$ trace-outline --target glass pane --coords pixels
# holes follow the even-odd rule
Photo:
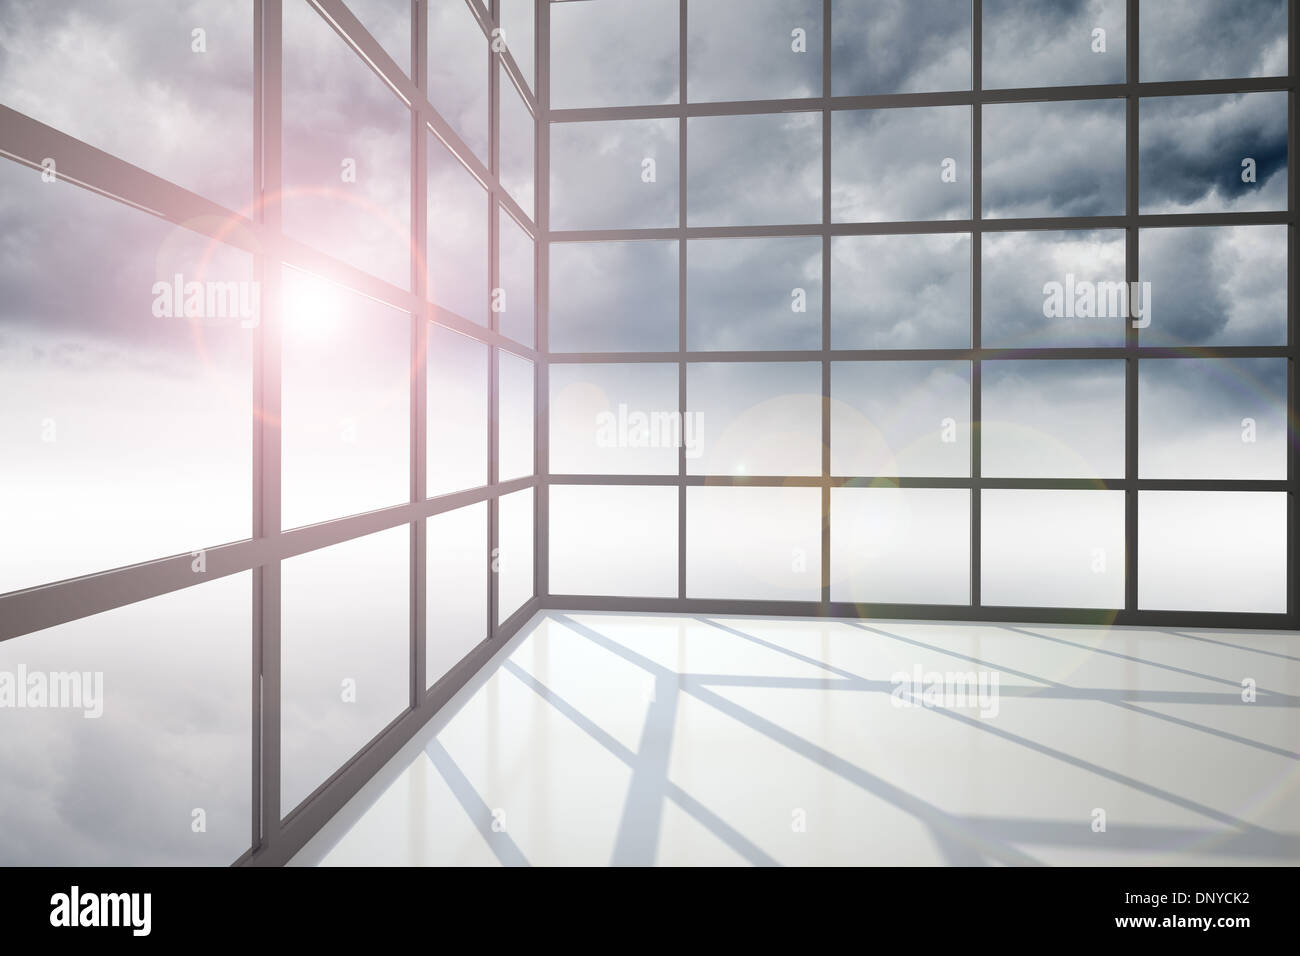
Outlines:
[[[962,234],[839,236],[831,238],[831,347],[839,349],[967,348],[970,344],[970,236]]]
[[[282,567],[281,808],[286,815],[408,707],[410,690],[409,528],[404,525],[284,560]]]
[[[699,439],[699,453],[687,453],[687,474],[752,476],[821,475],[821,367],[819,363],[770,363],[698,363],[688,366],[687,425]]]
[[[1286,75],[1288,18],[1286,0],[1144,0],[1139,6],[1140,38],[1140,76],[1144,82],[1212,79]]]
[[[689,415],[684,422],[692,427],[684,429],[678,405],[678,367],[670,364],[553,364],[549,369],[550,471],[555,474],[678,474],[678,449],[685,440],[688,457],[699,453],[702,436],[695,431],[697,420]]]
[[[429,331],[427,385],[427,465],[426,490],[428,497],[485,485],[488,480],[489,393],[489,346],[440,326],[434,325]]]
[[[694,240],[687,243],[687,347],[692,350],[791,349],[819,349],[821,345],[821,238],[809,237]]]
[[[510,80],[503,68],[499,72],[501,116],[500,120],[499,171],[501,184],[529,217],[534,217],[534,160],[535,120],[519,92]]]
[[[693,102],[813,97],[821,94],[822,62],[822,0],[710,0],[688,5],[688,99]]]
[[[4,55],[0,60],[0,103],[235,210],[251,215],[253,156],[253,4],[218,0],[192,0],[188,3],[141,3],[136,0],[99,0],[92,2],[45,4],[0,4],[0,37],[4,37]]]
[[[1139,493],[1139,606],[1145,609],[1233,612],[1286,613],[1287,569],[1286,525],[1287,501],[1286,493],[1143,491]]]
[[[550,130],[551,166],[550,216],[552,230],[674,227],[678,225],[678,120],[650,119],[553,124]]]
[[[347,0],[347,5],[365,28],[393,59],[404,72],[410,73],[412,16],[410,0]]]
[[[0,866],[228,866],[248,848],[251,813],[251,573],[246,571],[0,643],[0,673],[31,701],[36,687],[48,688],[46,706],[7,706],[4,711],[4,745],[0,750],[0,814],[6,834],[0,845]],[[193,832],[200,810],[206,831]]]
[[[1121,230],[1055,232],[985,232],[982,237],[982,343],[985,347],[1008,348],[1123,346],[1127,314],[1140,313],[1139,323],[1152,313],[1153,296],[1137,297],[1130,304],[1125,265],[1125,236]]]
[[[1139,472],[1141,478],[1207,479],[1285,479],[1287,474],[1286,359],[1282,358],[1150,359],[1139,363]]]
[[[656,597],[678,597],[677,550],[677,530],[678,488],[670,487],[551,486],[550,493],[550,551],[549,580],[552,594],[567,594]]]
[[[499,280],[501,289],[497,300],[499,330],[506,336],[531,347],[534,343],[534,286],[535,260],[533,240],[513,218],[503,210],[498,210],[499,248]]]
[[[693,117],[688,120],[688,223],[692,225],[727,226],[821,222],[821,116],[816,113],[788,113],[771,115]]]
[[[875,109],[833,112],[832,116],[832,177],[831,216],[833,222],[879,222],[969,218],[971,213],[970,108],[963,106]]]
[[[351,291],[287,267],[283,270],[282,421],[282,527],[287,529],[408,502],[410,491],[409,425],[411,350],[410,316]]]
[[[983,84],[985,89],[1123,83],[1125,79],[1126,0],[1096,0],[1059,4],[1046,4],[1015,0],[983,0]]]
[[[679,0],[624,0],[618,3],[590,2],[551,4],[551,109],[674,103],[678,101]]]
[[[427,246],[428,296],[435,304],[481,325],[488,326],[489,288],[489,198],[486,190],[436,137],[430,134],[428,140]]]
[[[550,266],[549,335],[551,352],[631,351],[676,351],[679,342],[678,295],[679,272],[677,241],[551,243],[549,247]]]
[[[859,95],[967,90],[971,89],[971,5],[969,0],[929,0],[924,4],[909,0],[832,0],[832,83],[834,95]]]
[[[831,489],[831,600],[859,603],[966,604],[970,602],[970,491],[961,489],[835,488]]]
[[[499,531],[499,547],[493,556],[494,566],[498,573],[498,623],[504,622],[534,595],[534,488],[527,489],[501,496],[498,503]]]
[[[498,481],[505,481],[534,474],[535,465],[534,444],[534,363],[515,355],[499,351],[499,420]]]
[[[985,218],[1123,215],[1125,200],[1125,102],[1121,99],[1063,102],[994,104],[982,106],[983,138],[982,205]]]
[[[981,492],[981,601],[985,606],[1119,608],[1124,604],[1124,492],[1091,490],[985,490]]]
[[[1201,213],[1231,211],[1286,210],[1288,188],[1287,93],[1283,91],[1236,94],[1142,98],[1139,109],[1139,196],[1141,213]]]
[[[43,182],[39,171],[0,159],[0,210],[9,249],[0,262],[0,493],[0,593],[246,538],[252,529],[252,338],[260,317],[260,290],[253,280],[251,256],[64,182]]]
[[[687,492],[687,531],[686,550],[687,596],[693,598],[767,600],[816,600],[820,599],[821,547],[820,488],[716,487],[688,487]]]
[[[1125,424],[1125,364],[1123,360],[996,360],[982,363],[981,465],[984,476],[1026,478],[1123,478],[1125,471],[1124,446]]]
[[[515,61],[530,89],[534,89],[535,4],[534,0],[498,0],[500,22],[502,34],[509,52]]]
[[[410,213],[411,112],[308,3],[284,4],[283,183],[283,223],[286,234],[404,289],[410,287],[411,266]]]
[[[1143,279],[1159,294],[1159,309],[1139,334],[1143,345],[1191,346],[1248,345],[1286,345],[1287,273],[1287,233],[1284,225],[1144,229],[1139,231],[1139,264]]]
[[[489,158],[489,50],[487,38],[465,0],[430,0],[428,7],[428,100],[486,166]]]
[[[470,506],[432,516],[427,521],[426,668],[426,687],[430,687],[488,636],[488,502],[480,502]]]
[[[831,374],[831,473],[840,476],[965,476],[970,474],[970,411],[971,377],[970,362],[835,362]]]

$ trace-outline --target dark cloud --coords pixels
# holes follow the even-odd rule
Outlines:
[[[798,98],[820,95],[822,75],[822,0],[710,0],[688,5],[687,78],[688,99],[692,102],[735,100]],[[792,34],[802,30],[801,38]]]
[[[820,349],[821,345],[821,237],[791,237],[706,240],[689,241],[687,255],[687,348],[694,350],[719,349]],[[792,294],[802,289],[802,298]]]
[[[1120,99],[1046,103],[1014,103],[983,106],[983,214],[990,218],[1117,215],[1124,213],[1125,165],[1125,102]]]
[[[1140,5],[1140,76],[1146,82],[1285,75],[1287,71],[1287,5],[1285,0],[1144,0]]]
[[[926,92],[971,89],[971,6],[969,0],[931,0],[922,4],[911,0],[832,0],[832,90],[835,95],[853,95]]]
[[[1140,104],[1140,174],[1139,197],[1141,211],[1158,213],[1285,209],[1287,201],[1287,95],[1285,91],[1236,94],[1144,98]],[[1248,157],[1256,160],[1255,182],[1243,182],[1243,160]]]

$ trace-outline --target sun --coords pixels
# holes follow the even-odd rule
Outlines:
[[[333,338],[341,322],[341,299],[338,291],[328,281],[285,267],[281,299],[282,304],[284,333],[307,340],[323,340]]]

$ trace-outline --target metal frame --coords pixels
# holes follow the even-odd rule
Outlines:
[[[672,228],[541,231],[546,243],[618,240],[677,240],[679,260],[679,346],[677,352],[545,352],[545,364],[666,362],[678,366],[679,412],[686,413],[686,372],[691,362],[821,362],[823,462],[820,477],[687,475],[682,449],[676,475],[546,475],[548,485],[674,485],[679,486],[677,599],[648,599],[541,593],[547,608],[889,617],[1034,622],[1110,623],[1123,625],[1294,628],[1300,624],[1297,584],[1296,440],[1291,427],[1286,481],[1142,479],[1138,477],[1137,362],[1168,357],[1275,357],[1288,359],[1288,423],[1294,421],[1296,340],[1295,175],[1291,169],[1288,211],[1199,214],[1138,214],[1138,108],[1143,97],[1287,90],[1290,156],[1296,156],[1294,59],[1286,77],[1146,83],[1138,81],[1139,0],[1126,0],[1126,79],[1124,83],[1016,89],[982,89],[982,0],[971,1],[971,89],[956,92],[831,96],[832,0],[822,0],[822,96],[810,98],[691,103],[687,94],[688,1],[679,0],[679,96],[676,104],[551,110],[543,105],[542,124],[656,118],[679,120],[679,225]],[[1180,226],[1287,224],[1289,230],[1287,346],[1162,348],[1142,346],[1136,329],[1126,322],[1125,344],[1113,347],[1000,349],[981,344],[982,233],[1037,230],[1108,229],[1125,231],[1127,282],[1138,279],[1138,229]],[[1287,611],[1281,615],[1145,610],[1138,607],[1138,492],[1146,490],[1271,491],[1288,493],[1287,549],[1289,574]],[[981,474],[981,367],[986,360],[1009,359],[1104,358],[1125,360],[1125,473],[1101,479],[994,479]],[[1109,489],[1125,491],[1124,606],[1107,610],[992,606],[981,602],[981,490],[994,488]],[[1122,98],[1126,104],[1124,215],[985,220],[981,210],[982,104],[1061,101]],[[829,458],[829,405],[832,362],[917,360],[964,360],[971,364],[971,467],[968,479],[832,475]],[[970,601],[969,605],[864,604],[830,601],[830,489],[863,485],[970,489]],[[858,350],[830,348],[830,239],[835,236],[958,232],[971,235],[971,348],[961,349]],[[949,105],[971,106],[972,217],[967,220],[833,223],[830,216],[831,116],[836,111]],[[822,488],[822,589],[820,601],[743,601],[686,597],[686,488],[700,485]],[[822,346],[820,350],[688,351],[686,345],[687,243],[689,239],[815,235],[822,238]],[[687,225],[687,120],[691,117],[786,113],[822,113],[822,222],[818,224],[707,227]],[[1294,58],[1297,2],[1288,4],[1290,56]],[[549,21],[549,2],[541,13]],[[545,542],[538,559],[546,561]]]
[[[503,494],[541,486],[540,474],[498,482],[496,363],[502,351],[517,355],[544,369],[537,348],[502,336],[494,315],[487,328],[427,301],[426,249],[427,133],[436,134],[489,193],[489,290],[497,284],[497,216],[500,209],[520,223],[544,261],[537,225],[502,187],[497,174],[498,61],[517,86],[536,123],[537,101],[509,51],[492,52],[492,30],[498,25],[496,3],[463,0],[484,33],[492,151],[485,166],[430,103],[427,94],[427,0],[410,0],[412,70],[401,70],[341,0],[304,0],[411,110],[411,286],[397,287],[283,234],[280,211],[282,112],[282,3],[300,0],[245,0],[253,6],[254,110],[254,201],[251,219],[6,107],[0,107],[0,155],[40,170],[42,157],[57,156],[59,178],[251,253],[262,293],[261,322],[255,331],[253,382],[254,414],[252,538],[206,549],[206,574],[196,580],[188,553],[0,595],[0,642],[239,572],[252,571],[250,670],[252,816],[248,849],[236,864],[282,865],[538,610],[538,592],[498,624],[498,582],[491,568],[482,642],[432,686],[425,688],[427,518],[481,502],[489,502],[488,553],[497,542],[496,503]],[[413,357],[410,399],[410,497],[390,507],[290,530],[281,529],[281,346],[278,307],[281,262],[332,278],[344,286],[410,313]],[[407,707],[297,807],[280,806],[280,691],[281,561],[402,524],[410,527],[410,695]],[[430,323],[444,326],[488,345],[490,403],[489,484],[427,500],[427,346]]]

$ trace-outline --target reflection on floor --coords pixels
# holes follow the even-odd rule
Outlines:
[[[863,864],[1300,864],[1300,635],[1292,633],[546,612],[538,616],[294,859],[296,864],[350,865]]]

